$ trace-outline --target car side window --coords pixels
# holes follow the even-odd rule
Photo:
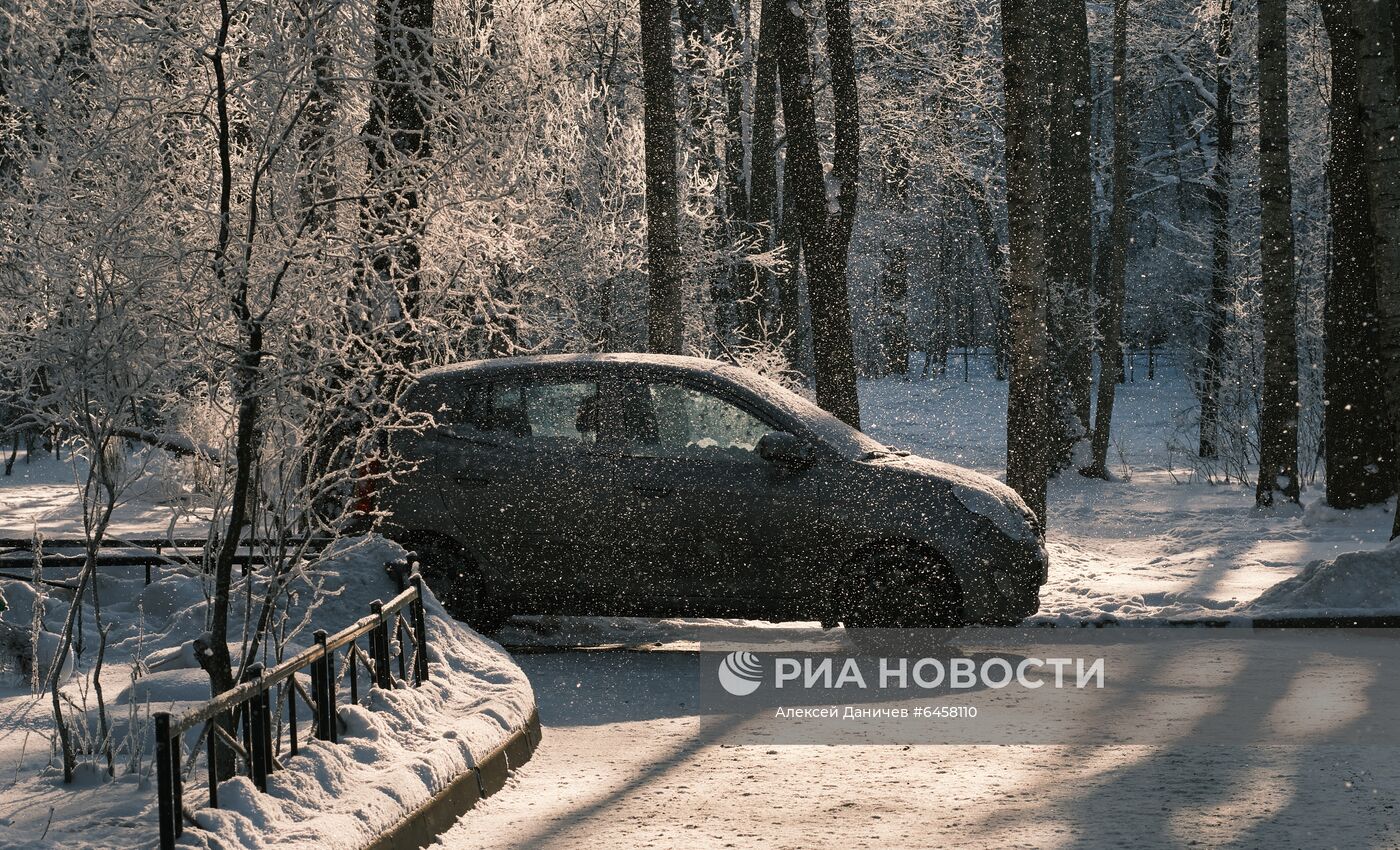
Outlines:
[[[761,438],[775,429],[765,421],[734,404],[709,393],[678,384],[629,382],[622,386],[621,421],[624,450],[631,456],[678,458],[726,462],[761,463],[756,447]]]
[[[592,443],[596,440],[597,399],[598,385],[594,382],[537,382],[517,380],[475,385],[466,388],[457,405],[447,405],[454,415],[449,422],[460,435],[536,449],[569,448]],[[444,418],[438,414],[440,424]]]

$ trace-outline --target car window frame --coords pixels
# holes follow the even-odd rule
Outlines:
[[[766,425],[770,432],[787,433],[814,444],[820,443],[803,429],[792,426],[796,423],[783,423],[784,418],[740,392],[720,381],[706,380],[701,376],[688,373],[624,368],[617,371],[615,389],[609,394],[613,402],[605,408],[616,418],[609,421],[611,433],[619,433],[621,416],[620,403],[621,395],[620,386],[626,382],[672,385],[711,396],[735,407]],[[619,437],[613,437],[608,440],[611,448],[623,457],[644,460],[683,462],[701,464],[722,464],[721,458],[700,458],[696,457],[635,455],[627,451],[627,443]],[[758,457],[756,446],[753,452]]]
[[[591,383],[595,385],[599,398],[600,433],[602,421],[609,407],[606,401],[606,376],[593,370],[574,372],[557,372],[534,370],[513,370],[498,374],[475,376],[468,380],[444,382],[442,389],[448,394],[464,396],[473,391],[481,391],[488,394],[488,401],[494,398],[495,388],[500,385],[515,385],[520,386],[558,384]],[[540,454],[591,454],[600,451],[604,440],[599,437],[592,442],[580,440],[568,445],[552,441],[548,446],[533,438],[503,437],[494,429],[490,431],[477,431],[470,435],[451,432],[451,438],[521,455]],[[439,425],[439,429],[452,427]]]

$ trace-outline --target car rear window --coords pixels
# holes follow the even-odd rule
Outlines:
[[[455,386],[443,383],[420,387],[413,397],[412,405],[433,414],[437,426],[452,429],[458,436],[473,437],[500,443],[525,444],[533,448],[567,447],[593,442],[596,438],[597,402],[598,385],[591,381],[552,381],[508,380]]]

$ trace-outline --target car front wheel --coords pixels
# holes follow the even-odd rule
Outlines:
[[[838,604],[840,617],[852,638],[859,645],[866,642],[862,638],[871,630],[900,630],[950,628],[965,625],[961,586],[952,570],[940,556],[917,544],[881,544],[865,551],[851,561],[845,572]]]

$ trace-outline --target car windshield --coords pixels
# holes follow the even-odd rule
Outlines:
[[[802,396],[773,380],[745,370],[726,370],[726,376],[741,383],[786,413],[800,420],[823,442],[847,458],[858,459],[890,451],[888,447],[842,421]]]

